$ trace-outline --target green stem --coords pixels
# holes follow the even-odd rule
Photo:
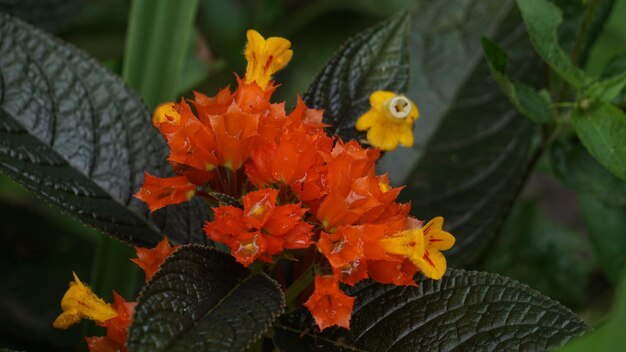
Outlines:
[[[599,3],[599,0],[591,0],[591,3],[587,7],[584,18],[579,31],[577,35],[574,47],[571,54],[572,63],[577,64],[578,57],[586,40],[588,33],[593,17],[595,9]]]
[[[314,265],[312,265],[285,291],[285,297],[286,303],[288,307],[292,306],[296,299],[303,290],[313,281],[314,275]]]

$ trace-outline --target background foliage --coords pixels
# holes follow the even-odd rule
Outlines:
[[[598,163],[576,139],[572,131],[551,147],[540,137],[542,128],[520,117],[500,92],[501,88],[523,114],[540,123],[547,122],[547,91],[534,92],[532,87],[546,87],[563,101],[575,94],[558,77],[549,74],[532,49],[514,1],[460,1],[454,7],[442,2],[407,0],[381,1],[193,0],[155,5],[150,0],[34,1],[13,2],[0,0],[0,10],[15,14],[85,51],[135,89],[149,107],[197,90],[208,93],[233,82],[232,72],[242,72],[244,61],[241,55],[247,27],[289,38],[294,45],[295,59],[276,79],[282,84],[277,97],[292,106],[297,94],[304,94],[309,104],[325,106],[323,84],[311,85],[322,66],[333,57],[359,57],[347,47],[335,52],[347,38],[375,25],[403,8],[417,6],[407,21],[362,37],[363,41],[404,30],[413,34],[407,48],[393,42],[380,50],[390,59],[410,53],[410,81],[400,82],[422,110],[416,147],[387,154],[380,164],[381,171],[391,171],[393,183],[407,183],[403,199],[412,200],[415,214],[423,218],[444,214],[459,243],[450,254],[450,264],[457,268],[478,269],[511,277],[561,302],[598,330],[565,349],[585,351],[588,345],[611,344],[626,318],[626,292],[615,289],[623,279],[626,256],[626,188],[619,159]],[[93,203],[58,196],[59,188],[51,189],[43,201],[3,174],[0,178],[0,327],[0,346],[32,350],[75,350],[82,340],[79,330],[57,331],[50,328],[72,269],[109,300],[112,287],[133,298],[141,284],[128,259],[128,248],[46,205],[50,202],[67,210]],[[577,1],[555,1],[565,13],[563,25],[537,47],[556,40],[585,72],[568,67],[560,70],[569,82],[579,85],[584,73],[608,78],[624,71],[626,32],[626,1],[589,0],[587,5]],[[78,79],[92,85],[84,92],[55,91],[75,97],[75,106],[63,106],[63,112],[80,123],[85,103],[97,110],[92,115],[108,117],[102,124],[115,124],[115,116],[147,118],[139,98],[113,108],[116,92],[126,89],[119,80],[100,81],[104,74],[93,62]],[[187,220],[198,211],[192,204],[160,215],[112,223],[90,223],[129,241],[139,234],[124,227],[130,223],[157,232],[164,228],[179,229],[173,240],[185,244],[195,232]],[[109,214],[117,207],[136,207],[128,193],[134,177],[120,178],[106,161],[86,166],[78,154],[71,167],[96,167],[100,165],[118,179],[116,185],[106,173],[94,175],[95,183],[103,189],[88,189],[88,182],[77,187],[86,195],[111,204],[102,215]],[[128,130],[136,149],[149,146],[132,172],[160,165],[156,160],[166,152],[155,131]],[[44,169],[19,182],[39,186],[55,156],[74,156],[74,151],[55,148],[50,156],[36,155],[29,159]],[[2,16],[4,55],[0,61],[22,64],[20,51],[6,43],[22,38],[7,36],[9,22]],[[509,62],[484,60],[481,36],[504,48],[502,53],[486,44],[485,50],[507,55]],[[336,106],[336,115],[354,119],[363,100],[353,99],[354,106]],[[53,41],[32,61],[45,64],[45,50],[66,50]],[[43,73],[60,74],[62,64],[44,66]],[[32,145],[47,139],[51,131],[41,128]],[[623,109],[626,100],[619,90],[611,100]],[[277,340],[289,347],[291,331],[284,330]],[[260,318],[282,309],[279,303],[263,302],[271,307]],[[561,69],[563,58],[543,57]],[[2,170],[7,173],[13,159],[4,157]],[[3,105],[3,118],[19,111]],[[586,6],[596,6],[592,16],[586,19]],[[28,106],[43,107],[36,95]],[[256,284],[271,290],[271,285],[258,278]],[[4,133],[0,146],[10,140],[11,133]],[[84,138],[101,138],[92,129]],[[69,48],[66,60],[71,64],[73,50]],[[368,63],[376,69],[384,59]],[[586,35],[580,40],[580,28],[586,26]],[[551,28],[542,28],[541,35],[550,34]],[[103,138],[103,149],[112,146]],[[503,116],[495,124],[492,116]],[[5,123],[3,131],[14,131]],[[356,290],[373,290],[363,285]],[[414,293],[419,303],[422,292]],[[429,290],[428,282],[420,290]]]

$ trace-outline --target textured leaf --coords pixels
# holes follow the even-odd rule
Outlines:
[[[598,102],[584,110],[582,107],[574,109],[572,113],[572,121],[576,132],[585,147],[594,158],[609,171],[621,179],[626,181],[626,114],[616,107],[608,103],[602,102]]]
[[[482,43],[485,56],[489,64],[490,71],[495,80],[504,93],[520,113],[537,123],[549,123],[551,120],[549,109],[549,103],[548,99],[528,85],[512,80],[507,76],[506,69],[508,59],[505,52],[494,43],[483,37]]]
[[[582,217],[585,222],[598,261],[610,280],[616,284],[622,275],[626,273],[626,244],[626,205],[618,206],[611,206],[599,200],[592,195],[587,195],[579,197],[579,206]]]
[[[541,351],[557,347],[586,330],[585,324],[572,312],[560,304],[513,280],[493,274],[450,270],[439,282],[427,279],[420,280],[418,287],[399,287],[391,285],[380,285],[369,282],[360,284],[349,290],[349,294],[357,295],[350,330],[332,329],[321,334],[312,325],[308,312],[292,314],[275,325],[275,342],[282,351],[466,351]]]
[[[144,169],[164,177],[170,170],[166,163],[167,147],[150,123],[149,113],[139,98],[127,89],[121,81],[78,50],[8,15],[0,14],[0,170],[38,194],[47,201],[82,221],[122,240],[144,246],[151,246],[160,240],[163,231],[176,243],[207,241],[200,228],[207,213],[200,200],[165,209],[149,220],[147,207],[131,196],[141,186]]]
[[[193,245],[181,248],[170,257],[166,261],[140,294],[134,317],[133,325],[129,328],[128,347],[132,351],[241,351],[261,336],[271,325],[275,318],[283,312],[285,303],[283,294],[276,282],[264,274],[253,274],[235,262],[232,257],[211,248]]]
[[[580,193],[592,195],[610,204],[619,205],[626,205],[626,182],[613,175],[597,162],[585,149],[581,144],[570,144],[562,142],[557,142],[552,144],[550,151],[550,157],[554,173],[564,184]]]
[[[559,45],[557,33],[559,26],[563,20],[561,10],[554,4],[546,0],[516,0],[532,42],[537,52],[556,73],[574,87],[578,88],[582,87],[586,80],[584,72],[573,64],[570,58]]]
[[[17,1],[13,0],[0,0],[0,12],[4,12],[20,18],[25,21],[49,31],[56,31],[68,25],[80,12],[84,4],[85,0],[21,0]]]
[[[405,92],[408,81],[408,57],[407,38],[410,22],[407,12],[401,12],[388,20],[377,25],[348,40],[343,46],[328,62],[314,80],[304,97],[305,102],[311,107],[324,109],[324,122],[330,124],[329,133],[341,136],[345,140],[358,139],[365,135],[355,130],[354,126],[359,116],[369,109],[369,95],[377,90],[388,90],[398,92]]]

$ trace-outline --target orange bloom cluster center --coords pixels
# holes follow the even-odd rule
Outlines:
[[[286,250],[311,248],[322,253],[323,258],[312,263],[318,272],[315,282],[315,291],[306,304],[321,329],[334,325],[348,327],[354,299],[341,291],[340,282],[351,286],[367,277],[381,283],[399,285],[415,285],[413,277],[420,270],[429,277],[440,278],[446,268],[445,259],[440,252],[453,246],[454,238],[442,230],[442,220],[424,230],[421,222],[409,216],[410,205],[395,202],[401,189],[392,187],[386,175],[375,175],[375,165],[381,150],[365,148],[355,141],[346,142],[325,133],[321,110],[310,109],[300,98],[293,110],[287,114],[284,103],[271,103],[270,99],[276,87],[268,75],[283,67],[291,57],[288,41],[270,38],[266,41],[256,33],[248,34],[251,39],[246,50],[249,66],[244,79],[239,79],[235,91],[225,88],[212,98],[196,92],[193,99],[164,104],[156,110],[153,121],[170,147],[169,159],[176,177],[160,178],[146,174],[145,183],[136,196],[146,202],[152,211],[168,205],[184,202],[195,196],[204,198],[213,209],[213,219],[205,224],[204,229],[209,239],[226,245],[237,261],[247,267],[258,260],[272,262]],[[280,64],[267,71],[267,62],[271,64],[276,57],[282,58]]]

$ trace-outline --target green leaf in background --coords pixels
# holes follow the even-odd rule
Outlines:
[[[13,0],[0,0],[0,11],[20,18],[29,23],[48,31],[55,32],[65,27],[78,16],[86,0],[21,0],[17,1]]]
[[[168,258],[148,284],[144,287],[139,297],[127,343],[130,351],[241,351],[259,338],[271,325],[275,318],[283,312],[285,305],[283,293],[276,282],[263,273],[253,274],[239,264],[230,256],[211,248],[193,245],[181,248]]]
[[[563,79],[576,88],[581,88],[586,81],[586,77],[583,71],[574,65],[569,57],[560,46],[558,41],[557,30],[563,19],[560,9],[554,4],[547,0],[516,0],[520,10],[532,43],[537,52],[550,67]]]
[[[123,68],[123,76],[128,85],[140,92],[142,96],[152,109],[160,103],[174,99],[180,77],[185,60],[189,41],[194,32],[193,25],[198,6],[198,0],[166,1],[136,0],[132,2]]]
[[[604,68],[600,78],[606,79],[622,74],[626,71],[626,54],[615,57]],[[615,104],[623,109],[626,108],[626,87],[619,92],[618,97],[613,101]],[[623,3],[626,4],[626,2]]]
[[[581,193],[594,196],[609,204],[618,205],[626,205],[626,182],[618,178],[608,171],[595,160],[586,150],[583,146],[577,143],[556,142],[551,145],[550,152],[550,158],[554,174],[567,186]]]
[[[586,330],[585,324],[572,312],[564,306],[513,280],[493,274],[451,269],[440,281],[425,279],[418,280],[418,287],[399,287],[391,285],[380,285],[369,281],[348,290],[348,294],[357,296],[349,331],[342,329],[330,329],[321,334],[312,325],[308,312],[299,312],[287,316],[275,325],[275,342],[281,351],[430,351],[434,350],[457,351],[541,351],[561,346],[573,337],[580,335]]]
[[[124,241],[143,246],[151,246],[158,242],[164,232],[176,243],[207,242],[201,230],[202,222],[206,217],[204,205],[200,200],[165,209],[150,216],[145,205],[132,197],[142,183],[144,169],[162,177],[171,172],[167,162],[167,147],[150,123],[150,115],[139,98],[125,87],[121,80],[107,71],[80,51],[19,20],[0,13],[0,170],[39,195],[47,201],[82,221]]]
[[[409,79],[408,70],[408,56],[407,41],[410,21],[407,12],[401,12],[388,20],[377,25],[348,40],[344,45],[329,61],[315,79],[304,96],[305,101],[309,107],[324,109],[324,122],[331,125],[328,129],[328,133],[338,135],[345,140],[358,139],[364,135],[354,128],[357,119],[369,109],[369,95],[377,90],[388,90],[400,93],[405,91]]]
[[[587,290],[585,289],[589,274],[593,268],[593,263],[591,259],[591,247],[585,236],[552,221],[541,213],[535,201],[525,201],[517,203],[507,221],[497,241],[493,244],[492,249],[481,263],[481,270],[497,273],[521,282],[556,300],[573,309],[579,309],[585,306]]]
[[[500,47],[486,38],[482,38],[482,43],[485,56],[489,65],[490,72],[501,89],[518,111],[528,118],[537,123],[543,124],[551,122],[548,98],[528,85],[509,79],[506,72],[508,61],[506,54]]]
[[[618,108],[606,102],[598,102],[585,108],[580,106],[572,111],[572,122],[576,132],[582,143],[593,157],[602,165],[616,176],[626,181],[626,114]],[[583,100],[579,105],[585,104]]]
[[[572,341],[562,348],[557,351],[561,352],[587,352],[591,351],[614,352],[622,352],[624,349],[624,326],[626,326],[626,275],[623,275],[620,286],[616,293],[610,316],[610,320],[593,331],[579,338]]]
[[[616,206],[607,204],[599,200],[592,195],[579,196],[579,206],[582,217],[586,225],[597,259],[607,276],[613,283],[617,283],[620,278],[625,271],[626,265],[626,205]]]
[[[622,71],[622,72],[612,77],[602,80],[596,81],[591,83],[583,89],[581,95],[584,97],[581,99],[598,99],[606,102],[610,102],[620,95],[626,85],[626,72]]]

